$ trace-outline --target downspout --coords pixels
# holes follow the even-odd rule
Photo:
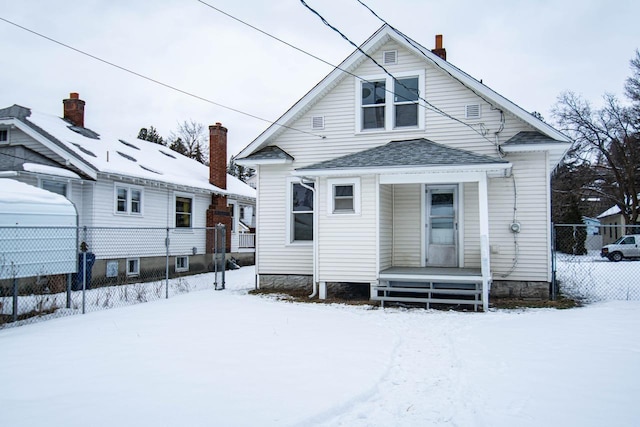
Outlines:
[[[318,206],[317,194],[315,186],[315,180],[307,177],[302,177],[299,185],[313,192],[313,201],[314,205],[313,214],[313,272],[312,294],[307,297],[311,298],[315,298],[318,293],[318,229],[318,216],[317,212]],[[314,187],[305,184],[304,180],[311,181],[314,183]]]

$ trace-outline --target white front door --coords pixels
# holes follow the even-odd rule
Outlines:
[[[434,185],[432,186],[426,186],[426,207],[425,211],[426,243],[426,266],[451,267],[458,267],[458,230],[457,199],[458,185]]]

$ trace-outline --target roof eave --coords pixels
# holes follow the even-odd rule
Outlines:
[[[310,176],[317,177],[342,176],[379,175],[392,173],[395,174],[418,174],[431,173],[454,172],[486,172],[490,174],[496,172],[498,176],[504,176],[504,171],[511,171],[512,165],[509,161],[502,163],[475,164],[467,165],[445,165],[423,166],[380,167],[346,168],[312,169],[299,168],[291,173],[295,176]]]
[[[89,166],[79,158],[72,155],[69,151],[65,150],[42,135],[20,120],[15,118],[5,118],[0,120],[0,124],[10,126],[14,126],[19,129],[27,135],[37,141],[56,154],[70,163],[92,179],[96,180],[98,171],[94,168]]]
[[[243,159],[238,159],[234,160],[237,165],[248,167],[263,165],[272,165],[289,164],[293,163],[293,159],[249,159],[245,158]]]

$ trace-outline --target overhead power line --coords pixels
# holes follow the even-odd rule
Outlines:
[[[201,96],[176,87],[114,63],[101,58],[97,56],[69,45],[31,29],[30,29],[0,16],[0,20],[32,34],[73,51],[120,70],[174,91],[205,102],[267,123],[321,138],[325,138],[323,136],[300,129],[295,128],[269,120],[253,114],[222,104]]]

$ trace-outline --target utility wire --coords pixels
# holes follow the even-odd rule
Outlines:
[[[411,93],[415,93],[416,91],[409,88],[400,81],[383,66],[361,48],[352,41],[338,29],[332,25],[319,13],[308,5],[304,0],[299,0],[305,7],[319,18],[323,23],[341,36],[345,40],[374,63],[378,67],[384,71],[396,84],[398,84]],[[468,127],[493,145],[495,144],[480,131],[479,131],[473,126],[447,113],[428,101],[418,93],[417,94],[419,100],[423,101],[429,109],[461,124]],[[406,39],[406,37],[389,25],[389,27],[400,34]],[[378,16],[375,12],[374,16]]]
[[[231,107],[222,104],[190,92],[178,88],[169,84],[160,81],[114,63],[54,39],[36,31],[23,26],[2,17],[0,17],[0,20],[56,44],[81,54],[135,76],[188,96],[208,103],[267,123],[310,135],[324,139],[324,136],[278,123],[244,111]]]

